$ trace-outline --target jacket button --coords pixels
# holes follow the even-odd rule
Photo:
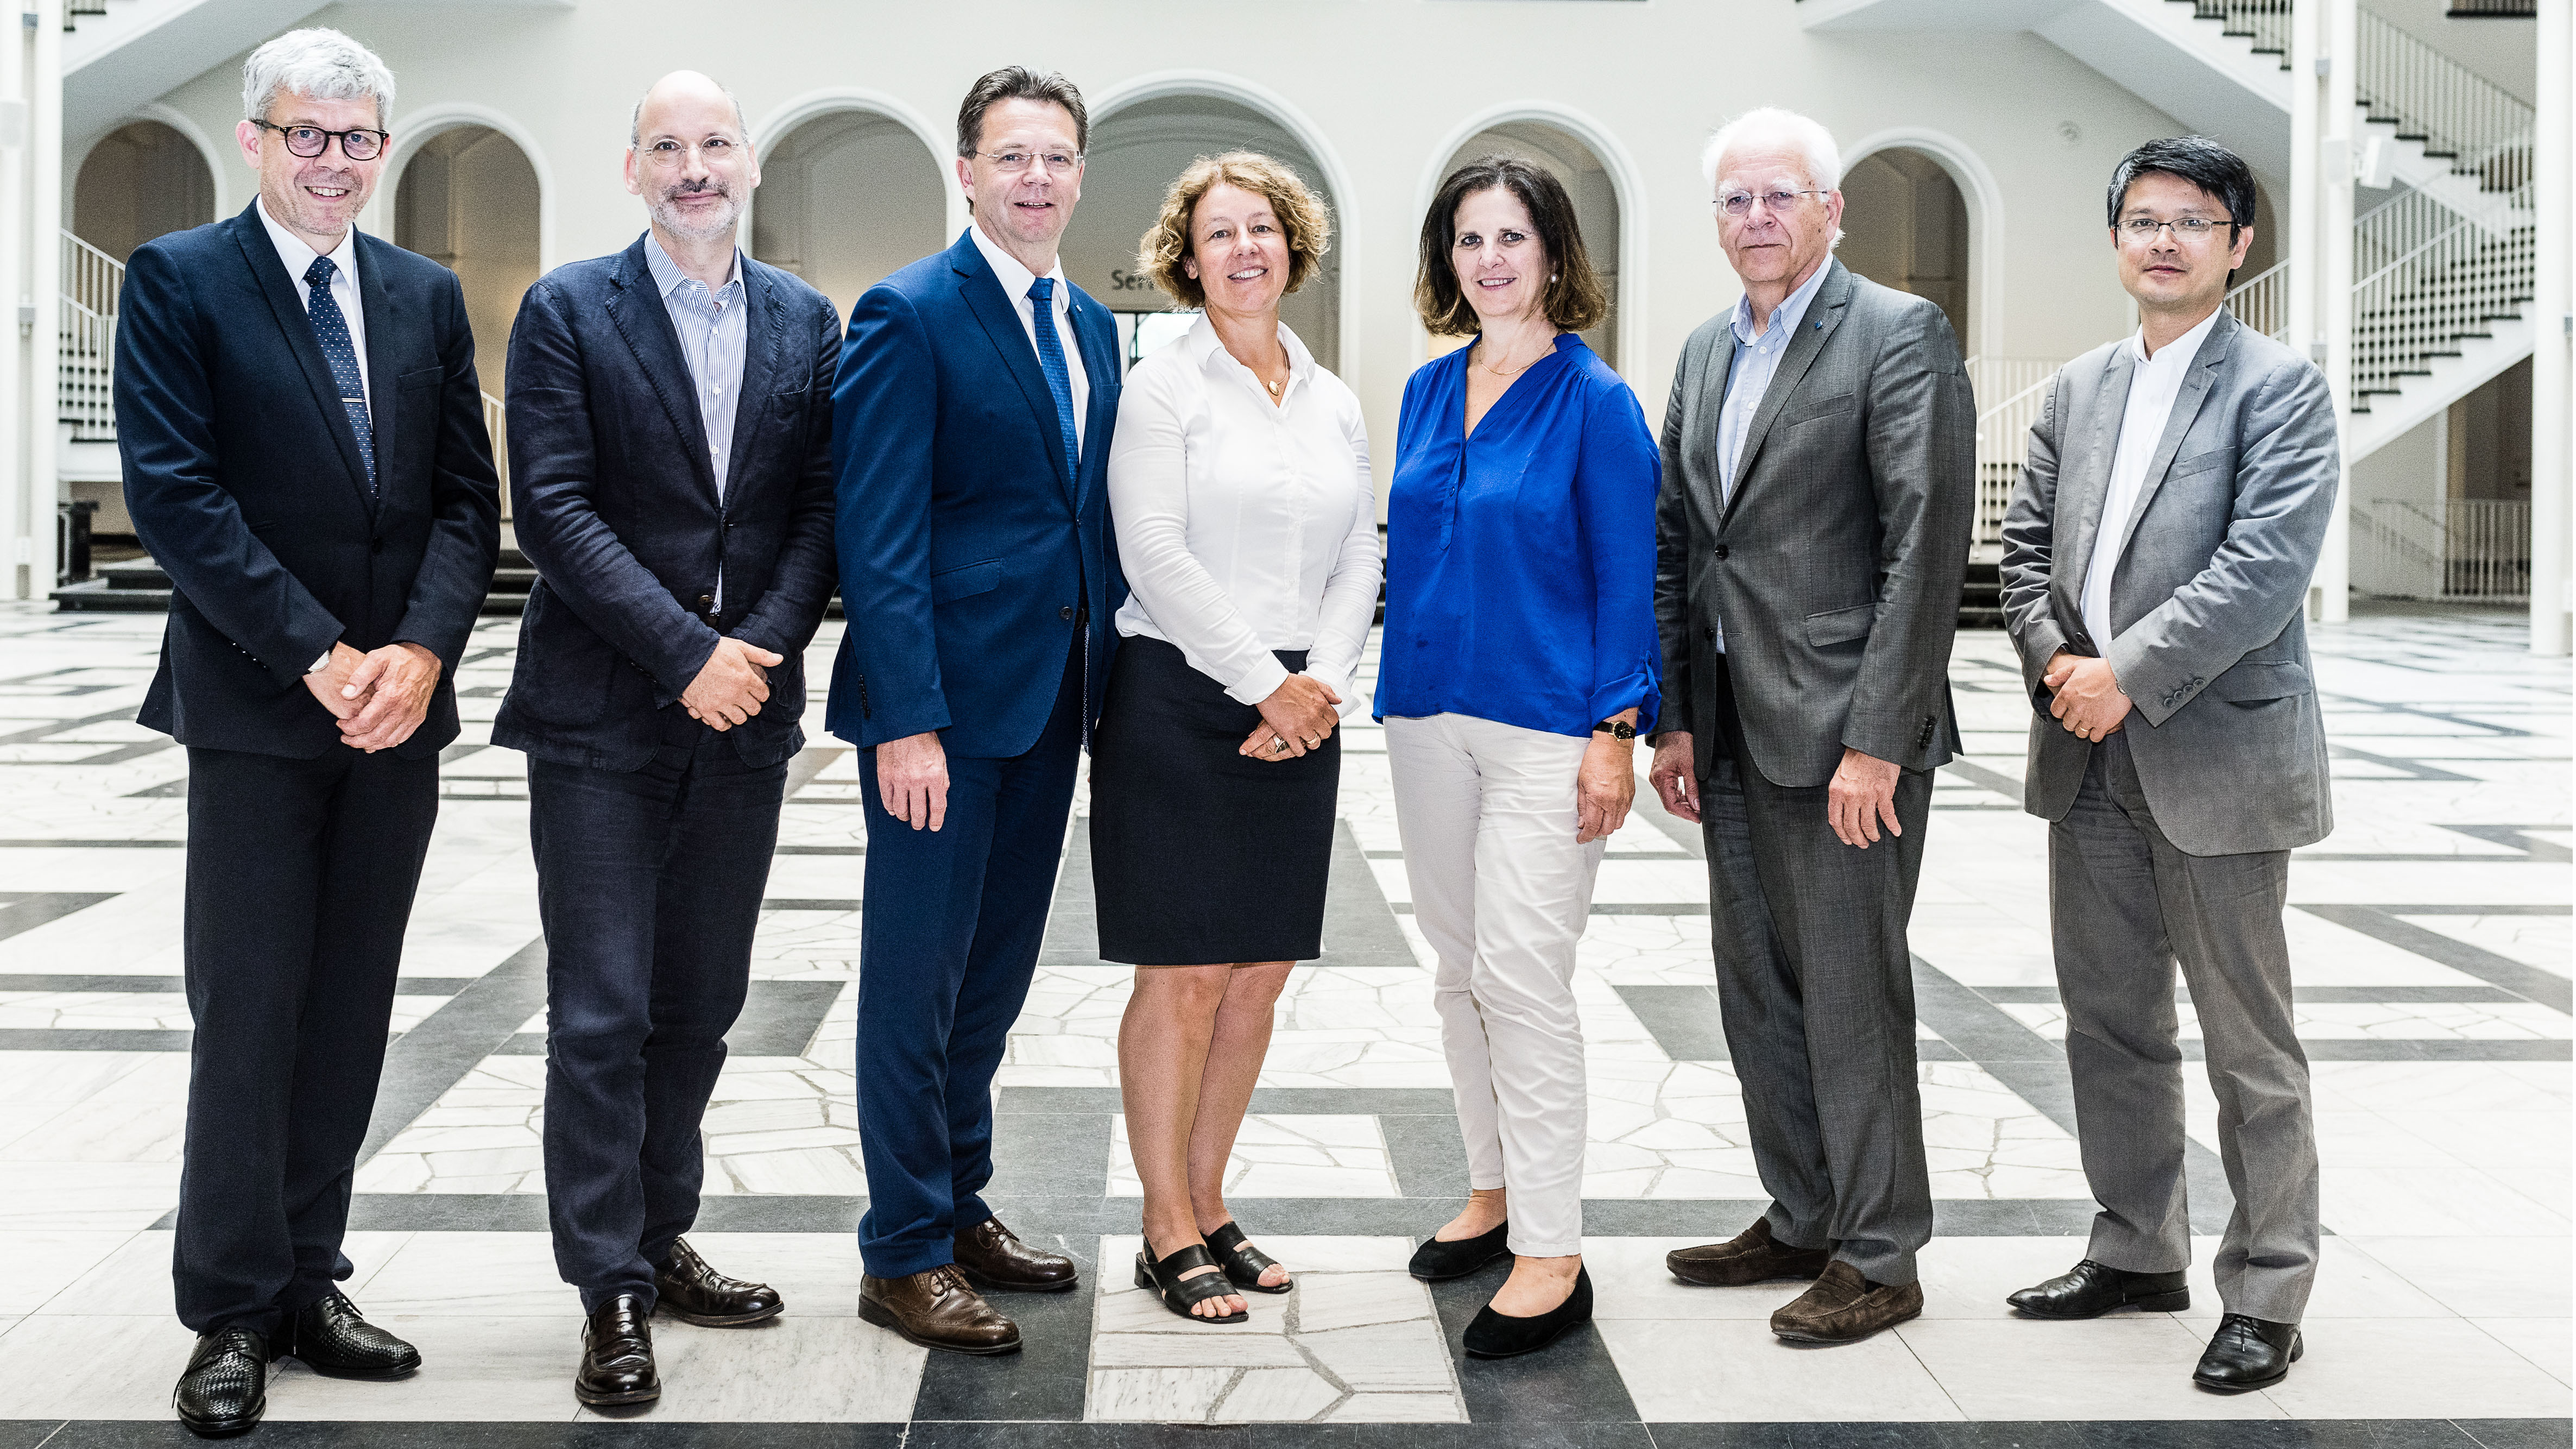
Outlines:
[[[711,612],[715,605],[715,600],[712,594],[702,594],[698,597],[697,606],[703,612]]]
[[[1714,557],[1720,560],[1726,560],[1730,554],[1730,550],[1728,544],[1720,543],[1714,548]]]
[[[1074,608],[1070,605],[1060,608],[1060,619],[1068,622],[1073,620],[1075,616]]]

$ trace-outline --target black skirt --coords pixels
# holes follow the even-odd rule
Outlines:
[[[1340,732],[1300,758],[1261,762],[1236,753],[1261,720],[1258,708],[1236,702],[1212,679],[1190,666],[1180,648],[1155,638],[1124,638],[1113,664],[1102,718],[1094,733],[1089,825],[1101,959],[1147,966],[1247,963],[1318,958],[1337,805]],[[1304,651],[1280,651],[1276,657],[1292,672],[1304,668]]]

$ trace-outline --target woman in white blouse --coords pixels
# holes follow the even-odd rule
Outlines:
[[[1119,1060],[1128,1137],[1145,1199],[1137,1282],[1193,1321],[1242,1321],[1248,1292],[1288,1292],[1288,1272],[1248,1243],[1223,1203],[1223,1175],[1269,1042],[1273,1006],[1295,961],[1318,957],[1338,784],[1337,719],[1358,704],[1352,681],[1373,618],[1381,571],[1364,426],[1358,401],[1278,319],[1279,299],[1310,276],[1329,241],[1324,204],[1287,166],[1256,154],[1198,159],[1172,185],[1139,262],[1165,292],[1203,313],[1185,337],[1137,363],[1126,377],[1108,472],[1112,519],[1131,595],[1115,620],[1122,637],[1094,741],[1090,828],[1102,958],[1139,967],[1120,1035]]]

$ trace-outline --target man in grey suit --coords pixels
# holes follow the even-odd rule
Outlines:
[[[2049,821],[2054,947],[2084,1167],[2100,1205],[2085,1258],[2069,1273],[2009,1297],[2026,1316],[2084,1319],[2125,1305],[2164,1312],[2188,1306],[2184,1096],[2174,988],[2177,956],[2202,1030],[2223,1165],[2236,1202],[2213,1266],[2225,1314],[2193,1377],[2204,1388],[2232,1392],[2278,1382],[2303,1350],[2297,1329],[2318,1260],[2318,1176],[2307,1064],[2295,1035],[2284,912],[2291,850],[2330,833],[2327,753],[2300,612],[2337,492],[2338,439],[2328,384],[2306,360],[2238,323],[2221,305],[2252,238],[2256,183],[2244,162],[2214,142],[2190,136],[2147,143],[2122,160],[2109,187],[2109,220],[2122,283],[2138,303],[2140,332],[2069,363],[2055,379],[2004,526],[2003,600],[2037,714],[2030,738],[2026,808]]]
[[[1665,656],[1661,728],[1649,777],[1670,813],[1702,824],[1710,872],[1717,987],[1769,1210],[1733,1241],[1671,1253],[1667,1266],[1682,1281],[1719,1286],[1804,1277],[1815,1285],[1772,1316],[1772,1331],[1791,1342],[1849,1343],[1922,1312],[1914,1254],[1931,1236],[1932,1210],[1920,1112],[1908,926],[1936,769],[1958,746],[1946,676],[1974,513],[1973,402],[1952,330],[1936,305],[1859,279],[1831,258],[1842,210],[1839,153],[1821,125],[1785,111],[1759,110],[1722,128],[1706,152],[1721,242],[1746,288],[1741,304],[1698,328],[1684,347],[1665,421],[1656,608]]]

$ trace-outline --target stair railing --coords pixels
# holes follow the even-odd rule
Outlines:
[[[2455,173],[2475,177],[2483,192],[2514,192],[2529,183],[2535,120],[2533,107],[2366,8],[2359,13],[2359,56],[2355,78],[2356,96],[2372,121],[2396,125],[2399,137],[2420,142],[2430,156],[2446,159]]]
[[[2195,18],[2220,21],[2223,34],[2247,39],[2255,53],[2278,55],[2281,70],[2290,68],[2291,0],[2193,0]]]
[[[2458,354],[2461,339],[2489,335],[2493,321],[2517,316],[2534,295],[2533,232],[2525,226],[2499,238],[2420,192],[2407,192],[2356,220],[2352,350],[2354,409],[2366,412],[2368,395],[2397,392],[2402,376],[2428,374],[2430,359]],[[2512,197],[2517,208],[2528,202],[2528,183]]]
[[[125,268],[112,257],[67,231],[61,233],[61,293],[58,312],[59,350],[57,373],[58,419],[72,424],[76,441],[112,441],[114,437],[112,364],[116,316]]]
[[[2002,524],[2027,456],[2029,433],[2041,415],[2059,366],[2051,363],[2033,381],[1988,406],[1981,393],[1976,435],[1977,488],[1974,543],[1981,545],[2000,544]]]
[[[2226,295],[2226,306],[2241,324],[2275,340],[2286,342],[2289,328],[2289,312],[2291,263],[2285,259],[2233,288]]]

